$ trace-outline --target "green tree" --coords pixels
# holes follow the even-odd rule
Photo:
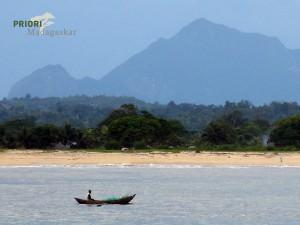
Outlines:
[[[289,117],[285,119],[278,121],[275,127],[272,131],[270,135],[270,142],[272,142],[277,146],[293,146],[300,147],[300,115],[296,115],[296,116]]]
[[[35,121],[31,118],[27,118],[29,119],[22,119],[12,120],[7,122],[2,125],[1,132],[1,140],[0,142],[2,143],[3,147],[12,148],[19,148],[24,147],[24,145],[25,141],[29,134],[31,129],[35,126]]]
[[[62,142],[64,145],[69,144],[73,145],[71,146],[74,147],[75,147],[80,144],[80,141],[82,136],[82,132],[80,130],[73,127],[69,124],[65,124],[61,129],[61,136]],[[76,146],[73,146],[74,144]]]
[[[164,119],[158,118],[146,111],[139,111],[135,106],[131,105],[124,105],[119,109],[113,111],[108,118],[103,121],[99,126],[101,133],[105,136],[106,140],[106,146],[116,146],[116,143],[122,147],[144,147],[148,145],[154,146],[158,146],[162,144],[166,144],[172,141],[177,140],[171,145],[177,145],[180,141],[179,135],[185,131],[182,125],[177,121],[173,120],[169,121]]]
[[[93,128],[87,128],[82,131],[82,136],[78,144],[78,147],[83,148],[95,148],[100,147],[104,145],[103,135],[100,134],[102,133],[98,131],[100,130]]]
[[[201,137],[201,141],[209,144],[216,145],[232,144],[247,145],[257,145],[261,144],[262,136],[267,133],[270,126],[268,122],[264,120],[259,119],[253,120],[246,119],[242,112],[235,110],[232,112],[226,114],[220,118],[210,123],[204,130]],[[243,102],[243,107],[248,108],[250,107],[247,102]]]
[[[228,123],[223,120],[216,120],[218,121],[211,122],[204,130],[201,136],[202,141],[213,145],[233,144],[235,143],[237,139],[237,135],[235,129]]]
[[[47,124],[43,125],[39,125],[33,128],[28,136],[25,141],[25,147],[28,148],[32,148],[45,149],[54,147],[54,145],[58,143],[63,141],[61,130],[57,127],[53,125]]]

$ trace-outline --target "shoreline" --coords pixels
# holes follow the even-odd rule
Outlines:
[[[287,153],[259,152],[203,152],[199,153],[191,152],[169,153],[163,152],[137,153],[106,153],[77,151],[62,151],[58,150],[54,151],[30,150],[7,150],[0,152],[0,167],[19,166],[136,166],[155,166],[165,165],[172,166],[176,165],[181,166],[203,166],[205,167],[224,166],[286,166],[295,167],[300,166],[300,153],[296,152]]]

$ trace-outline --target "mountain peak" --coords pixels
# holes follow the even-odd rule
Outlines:
[[[207,104],[221,104],[227,101],[238,101],[246,99],[256,103],[264,103],[276,100],[292,100],[299,99],[296,86],[300,83],[291,72],[289,68],[299,68],[295,65],[295,54],[285,47],[278,39],[255,33],[248,33],[200,18],[190,23],[170,39],[157,41],[145,50],[137,54],[108,74],[101,80],[102,90],[109,95],[121,95],[133,96],[148,101],[168,102],[172,100],[179,102],[187,102]]]
[[[65,70],[63,66],[59,64],[49,64],[45,66],[40,69],[52,69]]]
[[[233,30],[238,31],[235,29],[231,28],[224,26],[224,25],[212,22],[204,18],[200,18],[193,21],[184,27],[183,27],[179,33],[194,32],[213,30],[215,31],[220,30],[222,31],[227,30]]]
[[[216,25],[223,26],[223,25],[218,24],[211,21],[205,18],[200,18],[196,19],[188,24],[186,27],[189,26],[212,26]]]
[[[52,65],[53,64],[49,64],[33,72],[30,76],[59,76],[72,77],[69,74],[62,65],[58,64]]]
[[[9,93],[9,97],[22,97],[28,94],[34,97],[62,97],[81,94],[94,95],[98,93],[98,81],[94,79],[86,77],[82,79],[75,79],[66,71],[64,67],[58,64],[53,65],[47,65],[33,72],[29,75],[18,82],[12,87]]]
[[[202,18],[195,20],[190,23],[181,29],[171,40],[175,40],[191,42],[202,42],[202,41],[206,42],[227,40],[231,38],[232,37],[239,36],[244,34],[246,34],[239,31],[239,30],[228,27],[221,24],[214,23],[206,19]]]
[[[57,64],[58,65],[48,65],[36,70],[29,75],[18,82],[12,87],[9,93],[9,97],[21,97],[29,93],[31,96],[39,96],[41,97],[66,95],[70,93],[70,87],[74,86],[75,79],[69,75],[69,74],[62,66]]]

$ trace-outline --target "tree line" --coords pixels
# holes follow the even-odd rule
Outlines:
[[[73,148],[83,149],[90,148],[121,149],[122,147],[140,149],[155,148],[183,148],[192,147],[205,148],[219,146],[261,146],[266,145],[279,147],[293,146],[300,149],[300,115],[296,115],[281,119],[274,123],[268,121],[260,118],[249,119],[243,112],[236,110],[224,114],[214,120],[210,121],[205,128],[196,132],[186,129],[180,121],[172,119],[167,119],[156,116],[146,110],[138,109],[134,104],[125,104],[114,110],[104,119],[94,127],[76,127],[68,123],[63,124],[61,126],[49,123],[40,123],[33,117],[19,118],[6,121],[0,124],[0,147],[5,148],[21,148],[32,149]]]
[[[53,124],[42,124],[36,123],[35,118],[19,119],[8,121],[0,125],[0,146],[6,148],[23,148],[34,149],[57,148],[65,146],[72,148],[91,148],[104,147],[107,149],[118,149],[125,147],[145,148],[150,147],[168,146],[174,143],[178,145],[182,143],[181,136],[185,131],[184,127],[177,121],[173,120],[167,120],[156,117],[146,111],[141,111],[131,104],[125,104],[118,109],[113,111],[108,117],[94,128],[76,128],[68,124],[62,126],[58,126]]]
[[[155,116],[169,120],[169,119],[178,120],[189,131],[197,132],[206,128],[210,122],[216,120],[224,115],[237,111],[241,112],[246,119],[251,120],[266,120],[272,124],[280,119],[300,113],[300,105],[292,102],[274,102],[264,105],[256,106],[247,101],[242,101],[235,103],[231,102],[227,102],[223,105],[200,105],[183,103],[179,104],[172,102],[167,104],[147,103],[131,97],[120,97],[98,96],[91,97],[85,96],[77,96],[61,98],[33,98],[29,96],[24,98],[4,99],[0,102],[0,123],[15,119],[25,119],[29,117],[34,117],[36,122],[40,124],[53,124],[57,126],[63,126],[67,123],[77,128],[94,128],[106,118],[109,116],[112,111],[124,104],[135,104],[139,109],[147,111]]]

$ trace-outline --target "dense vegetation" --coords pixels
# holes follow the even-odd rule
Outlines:
[[[65,147],[76,148],[95,148],[104,146],[108,149],[118,149],[125,147],[145,148],[166,146],[183,144],[182,138],[185,132],[183,126],[177,121],[158,118],[145,111],[140,111],[133,105],[130,104],[126,105],[122,105],[119,109],[115,110],[101,123],[95,128],[83,128],[81,129],[75,128],[68,124],[60,127],[50,124],[39,124],[35,123],[34,119],[19,119],[6,122],[0,126],[0,146],[7,148],[42,148],[61,148]]]
[[[251,120],[266,120],[272,124],[278,120],[295,114],[300,113],[300,106],[296,103],[274,102],[267,105],[255,106],[247,101],[242,101],[237,103],[227,102],[223,105],[198,105],[182,103],[183,104],[175,104],[173,101],[166,105],[154,103],[146,103],[135,98],[123,97],[94,96],[96,97],[79,96],[62,98],[32,98],[28,95],[26,98],[4,99],[0,102],[0,123],[15,119],[24,119],[34,117],[37,124],[53,124],[58,126],[62,126],[67,123],[77,128],[94,128],[108,116],[114,110],[125,104],[135,104],[139,109],[147,111],[158,117],[166,119],[172,119],[180,121],[187,130],[197,132],[204,129],[209,123],[227,114],[237,111],[241,112],[246,119]]]
[[[200,141],[205,144],[206,143],[209,145],[232,145],[234,144],[242,146],[252,146],[264,144],[264,137],[267,133],[270,128],[269,121],[256,119],[252,121],[245,119],[240,111],[234,111],[233,113],[227,114],[220,118],[216,120],[211,122],[202,132]]]
[[[277,122],[276,126],[271,133],[270,138],[270,142],[273,142],[275,145],[280,147],[285,146],[294,146],[300,148],[300,115],[296,115],[291,117],[283,119]]]
[[[300,107],[295,103],[273,103],[263,106],[254,106],[247,102],[231,103],[227,102],[224,106],[206,106],[186,104],[177,105],[172,102],[167,105],[151,104],[140,101],[133,98],[122,98],[100,96],[96,97],[87,97],[83,96],[64,98],[33,99],[28,96],[27,98],[0,101],[0,148],[26,148],[30,149],[37,148],[95,148],[120,149],[124,147],[137,149],[154,148],[183,148],[220,149],[220,146],[233,149],[258,146],[281,147],[292,146],[300,148],[300,115],[299,117]],[[136,104],[121,104],[124,102],[133,102]]]

